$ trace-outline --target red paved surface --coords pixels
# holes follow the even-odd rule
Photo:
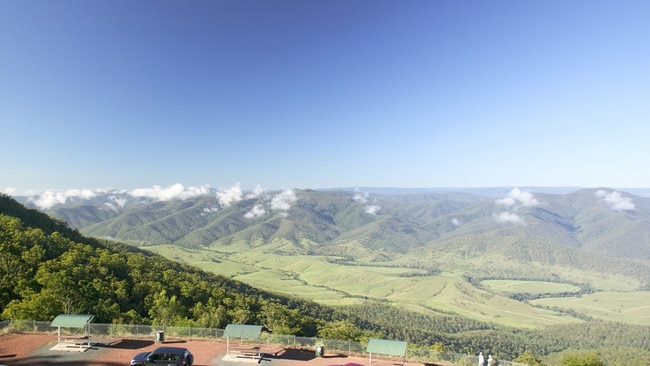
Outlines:
[[[95,339],[93,347],[83,352],[70,352],[51,350],[57,343],[57,336],[48,334],[9,334],[0,336],[0,365],[43,365],[93,366],[98,365],[111,366],[128,365],[132,356],[137,353],[151,350],[162,344],[146,339]],[[363,357],[348,357],[344,355],[325,352],[324,357],[316,357],[313,350],[297,350],[264,347],[260,351],[266,355],[258,364],[270,366],[314,366],[343,365],[347,363],[354,363],[362,365],[368,365],[368,359]],[[221,340],[180,340],[168,339],[163,345],[172,346],[187,347],[194,355],[195,359],[194,366],[224,365],[239,366],[255,365],[257,363],[243,359],[239,362],[222,361],[226,353],[226,342]]]

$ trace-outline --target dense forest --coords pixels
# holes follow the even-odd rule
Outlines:
[[[315,335],[317,331],[317,319],[329,319],[333,311],[309,302],[298,301],[264,292],[225,277],[208,273],[120,243],[84,237],[61,222],[37,211],[25,208],[7,196],[2,196],[0,203],[0,305],[3,318],[49,320],[62,313],[92,313],[98,322],[136,324],[185,325],[222,328],[229,323],[249,323],[262,324],[271,332],[304,335]],[[273,314],[272,319],[264,319],[264,314]]]
[[[371,337],[404,340],[412,344],[429,347],[435,345],[448,351],[475,354],[479,351],[498,354],[504,359],[513,359],[525,354],[547,356],[573,349],[599,350],[617,362],[626,357],[628,361],[619,364],[638,364],[640,359],[650,360],[650,327],[591,321],[580,325],[556,326],[541,330],[525,330],[500,327],[451,314],[434,316],[410,312],[390,305],[373,303],[338,308],[326,307],[312,302],[281,296],[260,290],[222,276],[211,274],[122,243],[85,237],[62,222],[34,209],[28,209],[7,195],[0,195],[0,311],[3,319],[23,319],[49,321],[60,313],[91,313],[98,323],[149,324],[224,328],[229,323],[261,324],[268,332],[338,339],[362,340]]]

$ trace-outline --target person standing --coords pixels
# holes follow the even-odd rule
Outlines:
[[[485,366],[485,361],[484,356],[482,352],[480,352],[478,358],[478,366]]]

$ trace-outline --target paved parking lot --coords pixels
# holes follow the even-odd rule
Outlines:
[[[57,344],[57,336],[49,334],[8,334],[0,336],[0,364],[12,366],[16,365],[40,365],[44,366],[57,365],[80,366],[119,366],[129,365],[132,356],[137,353],[152,350],[161,344],[153,340],[139,339],[95,339],[91,341],[92,347],[82,352],[55,350],[51,349]],[[301,350],[285,349],[278,347],[262,347],[261,352],[265,355],[261,360],[243,359],[232,359],[224,360],[226,353],[226,340],[195,340],[169,339],[162,343],[166,346],[176,346],[188,348],[194,355],[195,360],[194,366],[230,365],[235,366],[249,366],[257,363],[275,366],[317,366],[340,365],[351,363],[366,365],[368,360],[360,357],[348,357],[344,355],[325,351],[324,357],[316,357],[314,350]]]

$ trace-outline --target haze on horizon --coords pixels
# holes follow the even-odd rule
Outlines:
[[[539,186],[615,187],[650,187],[650,143],[650,102],[650,3],[643,1],[456,2],[452,1],[241,1],[237,2],[21,1],[0,2],[0,129],[2,133],[0,191],[13,194],[111,188],[122,190],[172,188],[183,181],[183,190],[212,186],[226,189],[240,183],[242,190],[344,187],[508,187]]]

